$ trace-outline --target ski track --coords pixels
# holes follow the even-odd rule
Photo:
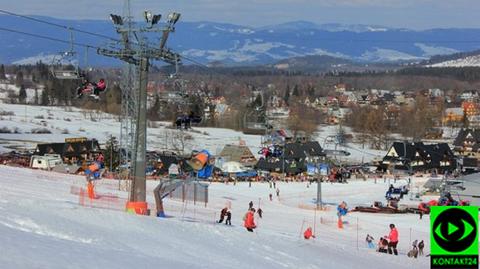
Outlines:
[[[410,259],[403,255],[396,257],[377,253],[365,247],[364,240],[365,233],[371,233],[375,238],[388,233],[388,224],[393,221],[399,226],[400,236],[399,253],[406,253],[409,246],[409,228],[414,228],[428,236],[428,221],[418,222],[416,215],[393,216],[351,213],[345,219],[350,222],[343,231],[335,227],[335,209],[317,212],[316,239],[307,241],[302,238],[300,228],[304,220],[304,227],[313,226],[313,211],[293,206],[305,200],[311,200],[317,194],[313,184],[308,190],[303,183],[278,183],[282,196],[290,197],[285,204],[276,199],[268,201],[269,185],[264,183],[254,183],[250,189],[247,183],[229,184],[210,184],[208,205],[188,203],[165,198],[166,213],[174,217],[165,219],[127,214],[119,211],[78,206],[78,196],[70,194],[70,186],[85,186],[79,177],[52,173],[34,170],[0,166],[0,245],[3,253],[0,257],[0,268],[132,268],[301,268],[393,268],[426,268],[429,263],[428,258]],[[326,185],[323,190],[331,203],[349,199],[347,189],[358,189],[365,193],[369,188],[371,193],[362,196],[351,195],[357,202],[365,202],[381,189],[382,196],[387,184],[374,184],[370,182],[353,182],[349,184]],[[258,226],[254,233],[247,232],[243,226],[242,217],[251,199],[258,208],[259,197],[264,214],[263,219],[255,218]],[[214,223],[214,218],[227,201],[231,203],[233,227]],[[126,192],[115,190],[116,180],[102,180],[97,183],[97,191],[113,193],[126,198]],[[153,199],[151,191],[157,182],[148,181],[147,199],[153,210]],[[359,246],[357,250],[356,225],[357,216],[359,220]],[[428,249],[428,238],[423,238],[426,242]]]

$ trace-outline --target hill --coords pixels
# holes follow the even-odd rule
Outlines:
[[[214,22],[190,22],[180,21],[176,27],[177,31],[169,39],[169,47],[192,59],[205,63],[215,62],[227,65],[249,65],[272,64],[284,59],[312,55],[340,57],[349,60],[369,63],[407,61],[421,61],[435,55],[469,51],[479,48],[471,41],[480,35],[480,29],[435,29],[420,31],[365,25],[353,25],[331,24],[317,25],[310,22],[298,21],[258,28]],[[43,59],[47,62],[58,52],[67,50],[68,45],[7,32],[0,31],[0,49],[3,53],[0,58],[1,63],[31,63]],[[0,16],[0,24],[5,28],[45,35],[68,41],[69,33],[49,26],[8,16]],[[117,38],[114,28],[108,20],[69,20],[41,17],[41,19],[60,24],[68,25]],[[88,62],[83,63],[85,50],[81,49],[78,60],[86,65],[118,65],[119,62],[96,55],[90,50]],[[75,40],[98,46],[107,44],[109,40],[76,33]]]

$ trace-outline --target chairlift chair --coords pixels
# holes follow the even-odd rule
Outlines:
[[[57,79],[66,80],[77,80],[83,78],[75,58],[75,52],[71,51],[67,51],[60,54],[54,57],[51,66],[51,72],[53,76]]]
[[[51,72],[53,76],[57,79],[66,80],[77,80],[82,78],[82,75],[80,71],[76,51],[74,51],[74,40],[73,33],[72,29],[68,29],[70,30],[70,47],[68,51],[64,51],[53,57],[51,65]]]

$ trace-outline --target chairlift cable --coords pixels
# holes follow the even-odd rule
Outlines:
[[[78,46],[99,49],[99,47],[92,45],[83,43],[75,42],[72,43],[71,41],[61,39],[48,36],[31,33],[20,31],[18,30],[1,27],[0,26],[0,30],[3,31],[15,33],[34,37],[38,38],[66,44],[72,44]]]
[[[113,41],[121,41],[119,40],[114,38],[106,35],[96,33],[83,30],[59,24],[40,19],[25,15],[23,15],[16,13],[0,9],[0,13],[3,13],[12,16],[14,16],[33,21],[46,24],[49,25],[67,30],[73,31],[81,33],[99,37],[112,40]]]

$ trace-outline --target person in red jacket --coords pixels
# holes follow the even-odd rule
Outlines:
[[[94,85],[94,94],[98,96],[100,92],[101,92],[105,91],[106,87],[106,84],[104,79],[102,78],[95,84]]]
[[[305,230],[304,234],[304,238],[308,240],[308,239],[312,238],[316,238],[315,237],[313,234],[312,229],[313,228],[309,227]]]
[[[390,229],[391,229],[388,237],[389,241],[388,246],[388,253],[391,254],[392,254],[392,249],[394,255],[398,255],[397,247],[398,241],[398,232],[394,224],[390,224]]]
[[[254,216],[255,210],[254,208],[250,208],[250,209],[246,214],[244,218],[244,226],[249,232],[253,232],[253,228],[254,230],[256,227],[254,220]]]

